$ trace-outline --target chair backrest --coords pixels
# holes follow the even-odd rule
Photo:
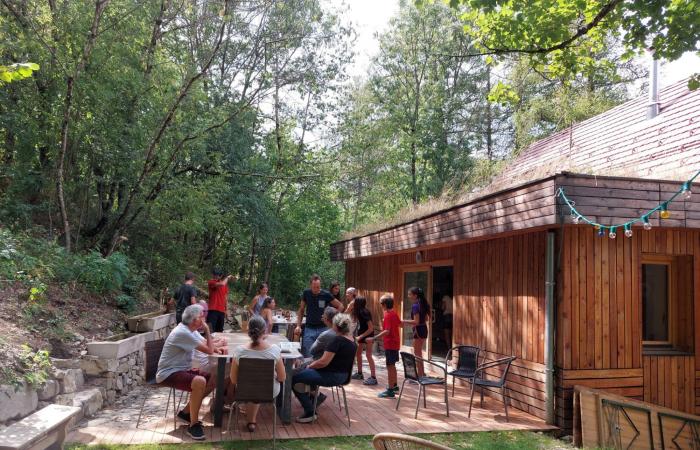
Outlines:
[[[274,385],[275,381],[274,374],[275,360],[271,359],[253,358],[241,358],[238,363],[238,377],[235,392],[235,401],[262,403],[268,403],[274,401]]]
[[[479,347],[465,345],[461,345],[457,347],[458,354],[457,369],[462,370],[469,371],[473,373],[477,369],[478,365],[478,360],[480,349]]]
[[[287,325],[286,332],[286,337],[289,342],[294,342],[295,340],[294,331],[296,326],[291,323]]]
[[[373,445],[376,450],[452,450],[448,447],[420,438],[413,436],[394,433],[379,433],[373,437]]]
[[[146,381],[150,383],[155,381],[155,376],[158,368],[158,364],[164,347],[165,339],[157,339],[159,340],[150,341],[145,343],[145,369]]]
[[[418,376],[417,365],[415,355],[405,352],[400,353],[404,369],[404,377],[407,379],[418,381]]]
[[[479,367],[487,368],[503,367],[501,375],[498,381],[498,387],[501,387],[505,384],[507,375],[512,364],[512,362],[518,357],[512,356],[503,358],[483,364]]]

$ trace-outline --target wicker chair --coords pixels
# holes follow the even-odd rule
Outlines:
[[[155,376],[159,360],[165,343],[165,338],[148,342],[145,345],[147,357],[146,366],[146,379],[145,386],[152,389],[159,389],[165,387],[156,381]],[[183,395],[188,394],[185,398],[185,405],[188,401],[189,397],[189,393],[185,391],[181,391],[179,400],[176,404],[177,395],[176,388],[168,387],[169,391],[164,417],[167,417],[170,405],[170,401],[172,398],[173,418],[174,429],[177,429],[177,415],[180,405],[183,400]],[[144,394],[142,403],[137,421],[136,428],[138,429],[148,395]]]
[[[239,370],[234,399],[229,416],[227,426],[227,432],[229,432],[232,417],[235,413],[234,425],[238,426],[238,416],[241,403],[270,403],[273,408],[273,424],[272,428],[273,440],[273,448],[276,448],[276,420],[277,416],[276,401],[274,394],[274,385],[277,381],[275,380],[274,373],[275,361],[271,359],[245,358],[239,359]]]
[[[420,450],[424,449],[429,450],[453,450],[446,446],[428,441],[420,438],[408,435],[392,433],[379,433],[373,437],[373,445],[376,450]]]

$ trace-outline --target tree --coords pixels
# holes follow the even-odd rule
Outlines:
[[[597,60],[593,55],[603,50],[610,38],[620,39],[627,59],[649,48],[653,48],[655,58],[678,59],[685,51],[697,51],[700,45],[700,3],[694,0],[651,1],[593,0],[565,0],[554,2],[547,0],[446,0],[452,7],[460,12],[466,33],[473,38],[477,51],[461,53],[460,56],[487,56],[498,59],[510,54],[526,54],[530,65],[542,72],[546,72],[557,78],[569,78],[588,71],[592,67],[609,62],[605,60]],[[690,86],[696,88],[700,80],[698,73],[691,79]],[[424,0],[417,0],[417,4],[424,4]]]

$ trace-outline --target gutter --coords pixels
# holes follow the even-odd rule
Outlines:
[[[555,424],[555,408],[554,375],[555,347],[554,343],[555,329],[554,305],[555,269],[554,267],[555,263],[554,255],[555,251],[555,232],[551,231],[547,233],[546,248],[545,287],[545,340],[544,344],[545,360],[545,402],[546,422],[551,425]]]

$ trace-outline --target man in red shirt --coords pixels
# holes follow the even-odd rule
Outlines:
[[[380,303],[384,311],[383,324],[382,331],[374,337],[376,339],[383,338],[385,356],[387,365],[388,383],[387,389],[377,395],[381,398],[394,398],[399,389],[397,382],[397,370],[395,365],[399,359],[401,321],[397,313],[393,310],[394,302],[392,297],[388,294],[381,297]]]
[[[221,269],[215,268],[213,271],[213,279],[208,281],[209,299],[209,309],[207,317],[207,322],[212,332],[222,332],[226,315],[228,289],[227,282],[231,279],[232,275],[224,277]]]

